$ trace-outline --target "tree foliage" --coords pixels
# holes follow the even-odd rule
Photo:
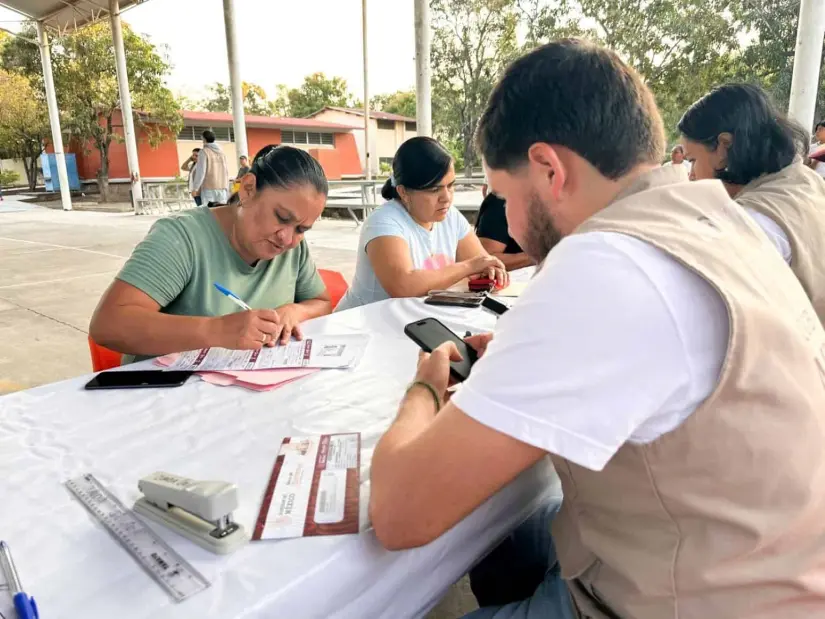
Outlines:
[[[47,109],[41,98],[37,96],[28,79],[21,75],[0,70],[0,158],[19,159],[23,161],[30,190],[35,189],[37,178],[37,161],[44,148],[44,142],[50,135],[50,129]]]
[[[108,200],[109,149],[112,142],[124,139],[114,125],[120,102],[110,24],[98,22],[70,34],[53,38],[51,50],[55,86],[63,129],[81,144],[91,142],[100,153],[101,165],[97,176],[102,200]],[[154,145],[179,131],[182,123],[177,102],[163,81],[170,69],[168,61],[150,41],[123,24],[123,34],[129,83],[136,127],[141,127],[149,142]],[[28,77],[38,92],[42,93],[42,71],[37,47],[23,38],[17,38],[3,46],[2,66]],[[29,39],[36,38],[32,27],[23,33]]]
[[[380,94],[373,96],[370,103],[373,110],[402,115],[413,118],[416,118],[416,95],[414,90],[407,90],[386,94]]]
[[[436,132],[445,142],[460,143],[466,172],[468,176],[476,157],[473,137],[476,125],[494,83],[504,68],[518,54],[517,30],[519,19],[516,2],[512,0],[431,0],[431,18],[433,26],[433,39],[432,48],[433,110]]]
[[[772,92],[780,107],[786,107],[789,94],[800,0],[470,0],[432,0],[434,35],[432,52],[435,130],[446,144],[463,143],[467,168],[477,161],[470,138],[477,122],[479,111],[507,62],[515,55],[551,40],[572,36],[591,39],[614,50],[641,74],[655,94],[672,141],[677,138],[675,126],[686,108],[717,85],[731,81],[754,81]],[[817,113],[825,115],[825,90],[821,88]]]
[[[348,107],[354,104],[354,98],[349,92],[346,80],[339,77],[327,78],[323,72],[317,72],[305,77],[302,85],[297,88],[288,89],[285,94],[288,110],[290,116],[302,118],[310,115],[326,106]]]
[[[265,90],[259,85],[243,81],[242,86],[242,94],[245,115],[269,116],[274,113],[274,103],[269,101]],[[209,87],[210,93],[201,103],[200,107],[207,111],[220,112],[231,112],[231,91],[229,87],[216,81]]]

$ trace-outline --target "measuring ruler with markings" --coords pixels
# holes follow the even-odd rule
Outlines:
[[[67,481],[66,486],[80,501],[108,530],[145,570],[165,589],[176,602],[180,602],[210,586],[209,581],[163,541],[129,509],[128,509],[90,473]]]

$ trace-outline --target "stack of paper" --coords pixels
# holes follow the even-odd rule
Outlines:
[[[172,370],[183,370],[196,371],[205,381],[218,385],[235,385],[258,391],[272,390],[324,368],[347,368],[355,366],[363,356],[369,337],[365,335],[319,336],[259,350],[234,350],[219,348],[210,348],[167,355],[156,359],[156,363]]]

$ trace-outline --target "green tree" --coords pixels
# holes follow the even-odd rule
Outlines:
[[[415,118],[416,116],[416,94],[412,89],[405,91],[398,91],[394,93],[376,95],[371,100],[371,109],[405,116]]]
[[[37,161],[44,148],[44,142],[50,135],[50,129],[47,109],[41,98],[37,96],[28,79],[21,75],[0,70],[0,158],[21,159],[24,164],[29,188],[34,191],[37,180]]]
[[[288,102],[288,111],[290,116],[301,118],[307,117],[327,106],[349,107],[352,103],[353,98],[348,89],[347,83],[343,78],[337,77],[328,78],[321,72],[317,72],[305,77],[302,85],[298,88],[289,89],[286,93],[286,98]]]
[[[251,115],[266,116],[273,115],[273,104],[268,101],[265,90],[259,85],[243,81],[242,86],[242,94],[245,114]],[[220,112],[231,112],[231,92],[229,87],[216,81],[209,87],[210,93],[201,103],[201,107],[207,111]]]
[[[111,32],[108,22],[98,22],[70,34],[54,38],[51,50],[55,85],[63,129],[82,144],[92,143],[100,153],[101,165],[97,175],[101,201],[109,201],[109,150],[112,143],[124,139],[115,129],[115,115],[120,105]],[[142,128],[150,144],[155,145],[168,137],[167,129],[173,136],[181,129],[182,121],[176,99],[163,82],[170,69],[167,59],[151,42],[124,24],[123,31],[128,76],[136,127]],[[7,70],[18,71],[28,77],[41,93],[42,75],[37,47],[25,39],[18,38],[5,45],[2,54],[3,65]],[[35,38],[33,28],[24,33],[27,38]]]
[[[528,47],[565,36],[582,36],[598,42],[615,51],[642,75],[656,96],[671,138],[675,139],[675,124],[686,108],[715,85],[733,78],[737,75],[739,44],[737,34],[742,30],[730,9],[733,0],[563,0],[551,4],[540,0],[522,0],[522,12],[528,16]]]
[[[800,4],[800,0],[761,0],[757,3],[751,0],[740,0],[732,2],[731,11],[744,31],[750,43],[742,52],[737,68],[739,77],[744,80],[760,83],[770,92],[782,109],[787,109],[791,84]],[[819,87],[815,119],[820,120],[825,114],[825,88]],[[825,49],[823,51],[819,84],[825,84]]]
[[[476,125],[493,85],[508,62],[518,54],[517,29],[520,19],[516,0],[431,0],[431,12],[433,39],[431,60],[433,71],[433,113],[436,133],[444,142],[453,143],[457,140],[461,143],[465,173],[468,177],[478,160],[473,140]]]

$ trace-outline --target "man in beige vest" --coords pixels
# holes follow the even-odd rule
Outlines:
[[[691,106],[678,123],[688,159],[695,163],[690,177],[697,180],[717,178],[723,182],[730,196],[748,212],[774,243],[794,272],[811,300],[821,322],[825,325],[825,179],[804,165],[802,157],[807,152],[808,136],[800,126],[786,118],[758,85],[732,83],[716,88]]]
[[[570,619],[801,619],[825,615],[825,334],[803,289],[761,230],[729,197],[719,180],[688,182],[676,170],[659,166],[664,149],[663,125],[647,86],[613,53],[581,41],[567,40],[544,45],[513,63],[494,90],[477,132],[492,190],[506,200],[510,233],[542,267],[519,300],[498,322],[496,334],[471,340],[482,354],[470,377],[444,405],[452,346],[443,346],[420,361],[417,376],[404,396],[396,420],[375,448],[371,470],[370,516],[380,543],[393,550],[426,544],[442,534],[522,472],[550,454],[563,486],[564,503],[545,507],[512,536],[515,561],[502,566],[501,578],[541,559],[529,593],[518,599],[477,588],[483,607],[469,618]],[[542,534],[552,518],[552,539]]]
[[[193,178],[190,184],[193,195],[200,197],[203,205],[207,206],[211,204],[220,205],[227,204],[229,200],[229,174],[226,159],[224,154],[216,143],[216,137],[213,131],[205,130],[202,135],[203,145],[192,173]]]

